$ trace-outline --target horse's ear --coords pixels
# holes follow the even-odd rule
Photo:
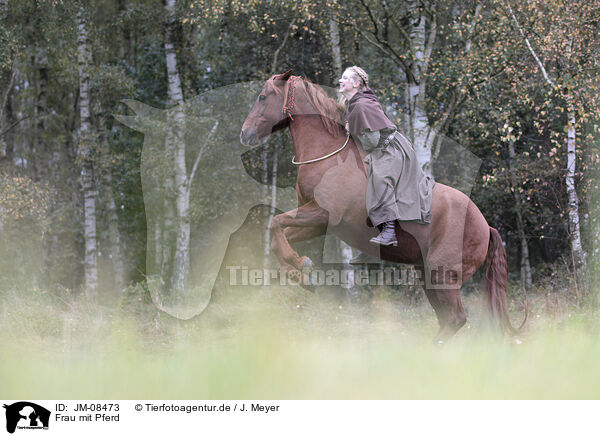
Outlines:
[[[289,70],[279,76],[278,79],[281,80],[287,81],[291,76],[292,74],[292,69]]]

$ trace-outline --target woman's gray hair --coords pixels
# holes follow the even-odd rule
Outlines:
[[[356,77],[361,84],[360,91],[364,90],[364,89],[369,87],[368,78],[368,74],[361,68],[357,66],[352,66],[345,69],[349,72]],[[339,104],[346,105],[348,101],[344,95],[340,94],[338,101]]]
[[[368,75],[363,69],[357,66],[352,66],[348,68],[347,69],[347,70],[353,72],[358,78],[362,83],[364,87],[368,87],[369,85],[368,79],[369,81]]]

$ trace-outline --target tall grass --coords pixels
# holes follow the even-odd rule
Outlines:
[[[35,289],[4,295],[0,313],[2,356],[0,363],[0,397],[39,399],[124,399],[147,398],[178,399],[301,399],[389,398],[408,399],[501,399],[600,398],[600,349],[599,324],[591,314],[573,312],[557,319],[534,313],[527,333],[517,339],[494,340],[479,332],[477,298],[468,298],[465,304],[473,322],[461,330],[455,339],[439,348],[431,343],[437,327],[433,313],[426,303],[416,308],[407,308],[379,295],[361,307],[348,307],[343,300],[313,296],[297,288],[274,288],[246,298],[238,294],[229,299],[217,299],[202,315],[184,323],[157,311],[134,292],[128,302],[115,309],[114,302],[104,305],[65,295],[61,298]]]

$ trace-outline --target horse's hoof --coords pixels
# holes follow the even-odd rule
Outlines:
[[[304,274],[303,277],[303,284],[307,286],[315,286],[315,285],[310,274]]]
[[[312,260],[308,257],[304,257],[304,260],[302,265],[302,269],[306,269],[311,270],[313,269],[313,264]]]
[[[304,278],[302,282],[301,281],[300,286],[309,291],[313,293],[316,293],[316,285],[313,281],[310,275],[306,274],[302,277]]]
[[[301,287],[308,291],[312,293],[316,293],[316,285],[301,284]]]

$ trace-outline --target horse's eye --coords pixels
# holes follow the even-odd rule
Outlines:
[[[259,97],[259,101],[261,102],[265,100],[267,98],[263,95],[260,95]]]

